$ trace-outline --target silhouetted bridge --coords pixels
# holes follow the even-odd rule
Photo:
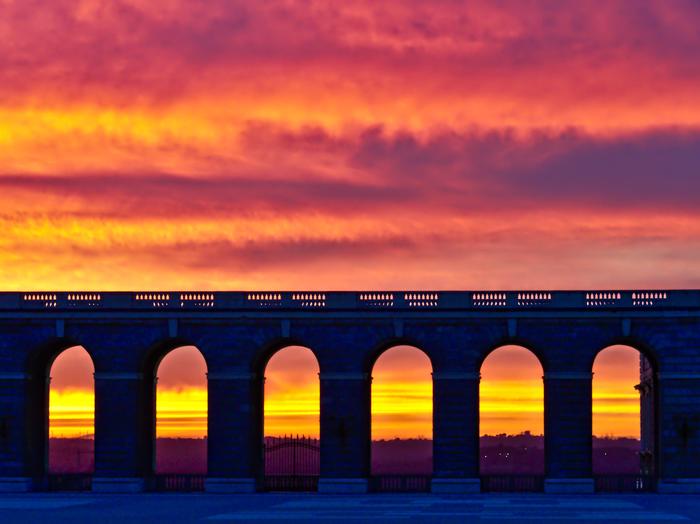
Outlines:
[[[540,359],[544,373],[546,491],[592,491],[591,427],[592,365],[598,351],[620,343],[636,347],[649,362],[649,374],[641,388],[647,439],[653,447],[653,469],[662,491],[700,491],[700,291],[597,291],[561,292],[226,292],[0,293],[0,489],[23,490],[45,485],[47,465],[47,376],[53,358],[65,348],[81,344],[91,355],[95,368],[95,472],[91,488],[97,491],[139,491],[154,471],[154,376],[159,360],[172,348],[193,344],[204,354],[208,368],[208,476],[205,489],[215,492],[251,491],[260,486],[263,467],[262,405],[264,365],[275,351],[289,345],[302,345],[314,351],[320,367],[320,492],[367,491],[370,465],[370,372],[377,357],[390,346],[406,344],[418,347],[429,356],[433,369],[434,413],[433,491],[464,492],[479,490],[479,369],[490,350],[513,343],[528,348]]]

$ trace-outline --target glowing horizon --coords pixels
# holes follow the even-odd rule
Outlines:
[[[320,437],[320,391],[318,363],[313,353],[308,348],[297,346],[288,346],[273,354],[265,368],[264,399],[264,436],[302,435],[315,438]]]
[[[156,437],[202,438],[207,436],[208,397],[206,372],[207,374],[206,362],[198,349],[192,346],[185,346],[174,349],[165,355],[157,369],[156,406]]]
[[[372,438],[376,440],[398,438],[432,438],[432,385],[430,362],[418,348],[396,346],[380,357],[373,371],[372,394]],[[543,434],[543,388],[541,367],[535,356],[525,349],[515,346],[504,346],[490,354],[484,362],[480,387],[480,434],[517,434],[527,431],[537,435]],[[272,437],[293,434],[319,437],[319,403],[318,367],[313,354],[306,348],[290,347],[274,355],[266,369],[265,400],[265,434]],[[199,351],[192,347],[182,347],[168,354],[159,367],[156,403],[158,437],[203,438],[207,432],[207,412],[206,367]],[[593,366],[593,435],[639,438],[639,396],[634,387],[639,381],[639,352],[626,346],[612,346],[599,354]],[[61,354],[52,369],[52,386],[50,390],[50,437],[92,437],[94,420],[94,392],[90,387],[92,364],[86,351],[77,346]]]
[[[371,399],[371,440],[399,438],[425,438],[432,439],[433,427],[433,399],[432,368],[429,358],[420,349],[409,346],[395,346],[382,353],[376,361],[372,370]]]

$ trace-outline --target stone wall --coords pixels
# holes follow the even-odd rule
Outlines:
[[[0,317],[0,489],[40,489],[46,481],[47,377],[51,362],[60,351],[75,344],[84,346],[95,364],[95,490],[139,491],[154,468],[154,377],[158,362],[169,350],[182,345],[197,345],[207,362],[209,382],[208,489],[212,491],[253,491],[261,485],[263,376],[266,363],[275,351],[292,344],[311,348],[319,361],[321,393],[321,491],[366,491],[370,461],[370,389],[372,365],[384,350],[403,343],[421,348],[432,361],[434,386],[434,487],[436,491],[478,491],[478,389],[480,365],[491,351],[506,344],[521,345],[531,350],[543,364],[545,391],[545,430],[547,490],[554,491],[591,491],[591,371],[596,354],[609,345],[626,344],[638,349],[650,363],[645,376],[653,385],[651,396],[643,397],[643,414],[652,409],[654,418],[644,417],[643,441],[656,449],[654,461],[662,490],[696,490],[700,485],[700,356],[700,306],[657,311],[615,306],[596,310],[594,300],[575,307],[517,309],[496,297],[495,302],[466,309],[409,309],[396,310],[382,298],[375,309],[299,310],[281,308],[251,311],[230,309],[225,313],[197,311],[120,310],[116,312],[2,310]]]

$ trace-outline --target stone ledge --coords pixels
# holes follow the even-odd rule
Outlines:
[[[683,479],[659,479],[657,486],[657,492],[667,494],[700,494],[700,478],[689,479],[685,478]]]
[[[205,492],[210,493],[235,494],[236,493],[256,493],[256,483],[254,478],[205,478]]]
[[[0,492],[5,493],[16,493],[33,491],[33,482],[31,478],[25,477],[0,477]]]
[[[585,494],[589,494],[594,493],[594,480],[591,478],[581,478],[551,479],[545,479],[544,486],[545,493],[560,494],[574,494],[578,493]]]
[[[328,494],[349,494],[368,493],[368,479],[364,478],[320,478],[318,485],[318,492]]]
[[[431,492],[438,494],[448,494],[452,493],[459,494],[473,494],[481,492],[481,482],[479,478],[434,478],[431,482]]]
[[[109,478],[111,477],[93,477],[92,482],[92,491],[99,493],[137,493],[145,491],[145,482],[143,478],[131,477]]]

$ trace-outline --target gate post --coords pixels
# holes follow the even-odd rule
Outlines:
[[[127,372],[95,372],[95,471],[92,483],[92,490],[98,492],[137,492],[144,491],[148,448],[145,441],[147,417],[145,402],[145,382],[141,373]]]
[[[479,467],[479,372],[433,372],[433,477],[431,491],[437,493],[476,493],[480,492]]]
[[[320,373],[320,450],[321,471],[318,490],[323,493],[365,493],[368,489],[371,429],[370,409],[371,379],[367,374],[359,372]]]
[[[263,467],[262,440],[260,429],[263,414],[259,412],[262,405],[259,395],[262,390],[260,382],[261,378],[247,371],[208,372],[208,435],[207,448],[208,474],[205,484],[205,491],[216,493],[251,493],[257,490],[257,471]]]
[[[546,371],[544,377],[545,462],[546,466],[545,492],[558,493],[591,493],[595,490],[592,475],[592,373],[571,371]]]
[[[32,425],[41,422],[31,411],[31,400],[28,396],[30,376],[23,372],[0,372],[0,492],[24,492],[32,490],[35,481],[40,473],[34,466],[43,462],[43,457],[34,457],[32,451],[39,447],[43,448],[43,442],[37,447],[30,437],[35,436]]]
[[[659,413],[658,460],[659,472],[658,493],[700,493],[700,372],[659,372],[657,385]]]

